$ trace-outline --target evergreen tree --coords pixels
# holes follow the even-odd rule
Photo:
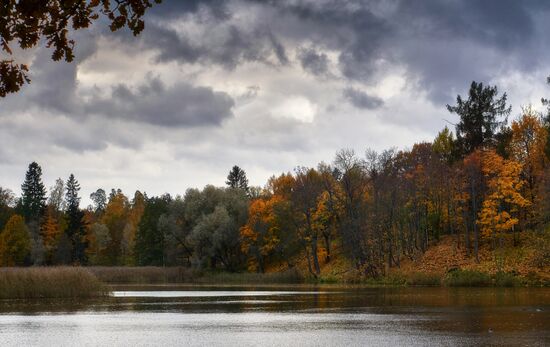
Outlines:
[[[235,165],[228,174],[226,183],[229,187],[234,188],[239,188],[244,190],[247,192],[249,191],[248,182],[245,171],[239,167],[240,166]]]
[[[46,190],[41,177],[42,173],[42,169],[36,162],[32,162],[29,166],[26,174],[24,183],[22,184],[21,211],[27,222],[38,222],[44,211],[46,198]]]
[[[84,215],[79,207],[80,201],[78,194],[80,186],[73,174],[71,174],[66,184],[66,193],[65,198],[67,221],[67,228],[66,232],[68,237],[71,242],[72,250],[72,261],[82,264],[85,263],[85,250],[86,246],[85,235],[85,230],[82,219]]]
[[[498,144],[496,135],[501,127],[506,124],[507,117],[511,111],[511,106],[506,105],[507,96],[505,92],[500,98],[497,98],[498,91],[496,86],[485,86],[481,83],[473,81],[470,87],[468,99],[464,100],[460,95],[457,96],[456,105],[454,106],[447,105],[448,112],[459,114],[461,120],[456,126],[457,143],[463,156],[473,152],[476,149],[480,147],[494,147]],[[504,120],[500,120],[503,116]]]

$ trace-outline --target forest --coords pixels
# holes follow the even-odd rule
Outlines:
[[[472,82],[467,97],[457,96],[455,105],[447,105],[447,110],[459,117],[458,123],[441,130],[431,142],[416,143],[409,149],[366,150],[362,155],[350,149],[339,150],[330,163],[321,162],[315,167],[296,167],[293,171],[272,176],[263,187],[249,186],[245,171],[236,165],[231,169],[224,187],[208,185],[202,189],[190,188],[182,195],[149,196],[139,190],[129,196],[117,188],[108,192],[101,188],[90,194],[91,205],[83,208],[79,183],[72,173],[66,180],[58,178],[49,190],[42,180],[42,167],[34,161],[29,165],[18,197],[10,189],[0,188],[0,266],[60,265],[147,266],[183,266],[192,268],[233,272],[265,272],[277,265],[292,269],[300,260],[306,264],[309,275],[316,278],[321,274],[321,265],[331,262],[336,246],[354,267],[367,277],[383,276],[388,269],[399,267],[402,261],[426,252],[432,244],[444,236],[451,237],[456,248],[464,250],[477,262],[481,246],[497,251],[506,241],[520,246],[525,232],[535,233],[540,238],[538,261],[533,266],[547,269],[550,261],[550,102],[543,98],[542,103],[546,110],[541,113],[531,106],[523,107],[520,114],[512,117],[506,93],[500,94],[496,86]]]

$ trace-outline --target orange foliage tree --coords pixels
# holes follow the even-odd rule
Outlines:
[[[537,112],[530,108],[526,108],[523,115],[519,119],[512,122],[512,138],[510,142],[510,149],[511,157],[522,165],[521,176],[525,182],[521,193],[532,202],[529,208],[523,210],[522,217],[528,222],[528,226],[532,226],[540,221],[541,207],[541,185],[543,181],[545,168],[548,167],[548,159],[545,154],[545,150],[548,134],[541,117]]]
[[[288,172],[279,176],[270,178],[266,187],[259,198],[253,200],[249,207],[249,217],[247,223],[240,229],[241,249],[248,257],[248,268],[252,271],[264,271],[269,261],[278,261],[285,262],[289,268],[294,265],[293,260],[297,247],[298,222],[296,214],[292,207],[292,194],[295,178]]]
[[[521,193],[521,189],[525,182],[520,176],[522,165],[514,160],[506,160],[491,150],[484,153],[482,159],[482,170],[487,182],[487,192],[479,216],[478,223],[481,227],[483,237],[489,237],[512,230],[519,221],[517,217],[518,210],[531,204]]]

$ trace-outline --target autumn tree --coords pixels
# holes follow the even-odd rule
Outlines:
[[[461,169],[461,163],[456,161],[457,157],[455,142],[453,135],[446,126],[434,140],[432,147],[435,155],[438,159],[440,163],[438,171],[442,181],[438,188],[444,200],[442,204],[443,205],[442,218],[445,225],[446,233],[450,234],[455,236],[455,252],[460,246],[460,232],[463,219],[461,215],[461,210],[460,201],[463,201],[465,197],[460,188],[461,177],[463,172]]]
[[[135,258],[134,253],[135,249],[136,235],[138,227],[145,209],[146,201],[146,196],[139,191],[135,191],[134,197],[130,203],[127,221],[122,234],[120,254],[122,264],[129,265],[133,265]]]
[[[524,108],[522,116],[518,119],[513,121],[511,126],[513,135],[510,144],[510,150],[512,159],[522,165],[521,178],[526,182],[521,193],[532,202],[530,209],[523,212],[528,213],[523,216],[528,226],[533,227],[540,219],[540,190],[544,177],[545,169],[548,165],[549,160],[545,154],[545,148],[548,136],[547,130],[545,129],[542,117],[535,111],[531,108]]]
[[[248,257],[248,268],[252,271],[264,272],[268,265],[285,263],[290,268],[294,266],[294,258],[304,245],[299,236],[300,218],[293,207],[292,194],[295,183],[295,178],[290,172],[276,177],[272,175],[260,196],[252,200],[249,207],[247,223],[240,229],[241,249]]]
[[[45,254],[45,264],[53,264],[54,262],[55,255],[60,238],[64,231],[63,225],[60,221],[58,211],[55,211],[54,205],[48,205],[45,216],[44,221],[41,227],[42,242],[43,242]]]
[[[86,238],[88,247],[86,249],[86,255],[90,264],[97,265],[112,265],[108,252],[108,248],[111,242],[111,235],[109,230],[107,226],[99,221],[94,223],[88,224],[87,229],[87,234]]]
[[[6,188],[0,187],[0,230],[2,230],[9,219],[14,213],[14,208],[16,200],[14,195],[11,190]]]
[[[279,241],[278,235],[280,231],[275,220],[274,205],[277,204],[279,197],[275,196],[254,199],[250,204],[248,213],[249,215],[247,223],[240,228],[241,250],[248,255],[248,267],[249,271],[256,271],[261,273],[265,272],[266,260],[274,251]]]
[[[448,163],[452,163],[454,154],[456,150],[455,144],[455,140],[452,131],[451,132],[446,125],[443,130],[439,132],[435,139],[434,139],[432,147],[434,152],[440,155],[443,160]]]
[[[3,232],[0,235],[0,266],[17,266],[24,265],[31,251],[31,239],[23,217],[18,215],[13,215],[9,220],[6,225]]]
[[[318,205],[318,201],[323,190],[321,178],[317,171],[314,169],[302,167],[297,167],[295,175],[295,180],[292,192],[292,201],[293,207],[300,217],[298,230],[300,238],[303,244],[305,254],[307,258],[309,271],[315,276],[320,275],[320,266],[318,258],[318,236],[319,238],[318,228],[314,228],[314,218]]]
[[[326,263],[330,262],[331,256],[331,242],[336,235],[341,221],[340,217],[344,213],[343,208],[343,192],[338,182],[340,174],[336,169],[325,163],[320,163],[317,169],[321,177],[323,188],[323,192],[318,202],[318,206],[315,216],[315,226],[319,229],[324,241],[324,248],[326,253],[325,260]]]
[[[461,193],[456,196],[459,211],[462,213],[463,227],[465,231],[464,236],[467,255],[470,256],[471,252],[472,235],[473,233],[473,244],[475,260],[479,262],[479,230],[477,221],[478,215],[481,209],[486,188],[486,183],[482,169],[482,160],[483,152],[478,149],[467,156],[462,160],[458,186]]]
[[[515,226],[519,222],[517,215],[519,209],[527,206],[531,203],[521,195],[521,191],[524,181],[520,176],[521,170],[521,164],[513,160],[506,160],[493,151],[488,151],[483,154],[482,167],[483,173],[487,181],[487,192],[479,216],[479,223],[482,229],[483,236],[488,237],[492,237],[508,231],[513,231]]]
[[[137,36],[144,28],[144,22],[142,18],[148,8],[152,6],[153,1],[147,0],[81,0],[63,1],[57,0],[37,1],[25,0],[21,1],[9,0],[3,2],[0,6],[0,46],[3,52],[9,56],[12,56],[12,47],[14,42],[22,49],[30,49],[43,40],[48,48],[53,48],[52,59],[58,61],[63,59],[68,62],[73,62],[75,41],[68,36],[72,32],[87,28],[100,18],[108,19],[110,30],[115,31],[126,26]],[[0,98],[7,94],[19,91],[22,85],[30,82],[27,65],[17,63],[12,59],[0,60]],[[162,0],[153,0],[158,4]]]
[[[498,90],[496,86],[485,86],[481,83],[473,81],[469,90],[468,99],[464,99],[458,94],[455,106],[447,105],[448,112],[455,113],[461,118],[459,122],[456,126],[457,143],[463,156],[473,152],[476,149],[480,147],[494,147],[496,144],[496,135],[500,127],[506,123],[506,118],[511,111],[511,106],[506,105],[507,97],[506,92],[498,98]]]
[[[345,149],[338,152],[334,161],[334,167],[339,171],[339,182],[342,189],[342,199],[343,213],[339,227],[339,234],[342,240],[346,252],[355,264],[357,268],[364,270],[366,274],[375,276],[378,272],[372,258],[372,248],[365,233],[366,209],[366,201],[368,197],[368,178],[363,168],[362,162],[358,159],[353,150]]]
[[[106,251],[109,263],[113,265],[117,264],[118,265],[122,263],[121,252],[121,245],[123,238],[124,230],[127,223],[130,209],[130,204],[127,198],[120,189],[112,189],[109,198],[107,205],[103,214],[101,217],[100,222],[106,226],[109,231],[109,239],[110,241]]]
[[[281,263],[286,263],[288,268],[292,268],[295,264],[296,259],[294,259],[299,252],[303,249],[299,237],[299,230],[300,225],[298,217],[292,201],[292,193],[295,183],[295,177],[290,173],[284,173],[278,176],[273,176],[269,179],[265,189],[266,197],[270,197],[269,207],[271,215],[272,231],[274,235],[269,235],[265,240],[269,241],[273,237],[277,238],[277,242],[272,242],[269,247],[274,247],[273,251],[270,257],[270,261]]]

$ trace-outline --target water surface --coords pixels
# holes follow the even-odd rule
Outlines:
[[[0,301],[0,345],[5,346],[53,345],[58,346],[105,346],[116,345],[131,346],[170,345],[213,346],[323,346],[453,346],[457,345],[472,346],[483,345],[506,346],[550,346],[550,289],[540,288],[400,288],[378,289],[357,287],[313,286],[270,287],[260,286],[237,287],[155,286],[127,286],[115,288],[110,297],[86,301],[41,300],[30,301],[18,300]]]

